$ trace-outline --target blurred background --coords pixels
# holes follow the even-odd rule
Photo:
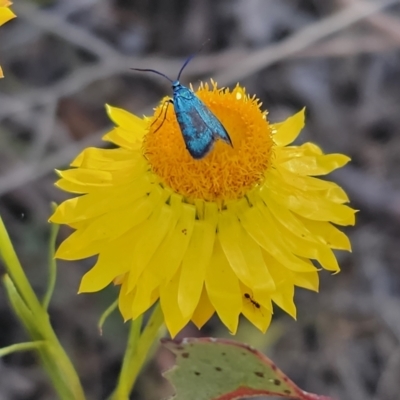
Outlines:
[[[129,72],[130,67],[157,69],[174,78],[185,58],[210,40],[185,71],[182,81],[187,84],[215,78],[221,86],[233,86],[239,81],[252,94],[256,94],[268,110],[270,121],[278,121],[307,106],[307,125],[298,142],[314,141],[327,152],[342,152],[352,157],[352,164],[330,177],[348,190],[354,208],[359,209],[357,226],[347,230],[353,244],[353,254],[338,253],[343,272],[334,276],[322,271],[320,294],[297,289],[298,322],[276,309],[274,321],[266,336],[244,323],[236,338],[251,344],[266,353],[303,389],[332,396],[339,400],[396,400],[400,398],[400,7],[399,1],[311,0],[14,0],[13,9],[19,17],[1,28],[0,59],[6,78],[0,81],[0,212],[26,271],[37,293],[42,294],[46,289],[50,202],[62,202],[68,196],[53,187],[55,168],[64,168],[86,146],[104,146],[100,138],[111,126],[104,109],[105,102],[141,115],[150,113],[162,96],[170,93],[169,83],[157,76]],[[77,367],[90,400],[105,399],[115,384],[122,357],[127,329],[117,312],[105,324],[102,337],[96,325],[102,312],[115,298],[116,290],[111,287],[98,294],[76,296],[80,276],[95,263],[90,259],[79,263],[60,262],[56,291],[50,310],[54,327]],[[48,400],[56,398],[33,353],[18,353],[0,360],[0,400]],[[173,364],[173,356],[166,350],[160,349],[142,375],[131,399],[158,400],[170,395],[171,389],[160,373]],[[0,347],[28,339],[11,310],[0,287]],[[215,317],[201,332],[189,325],[180,336],[230,336]],[[60,240],[69,233],[61,229]]]

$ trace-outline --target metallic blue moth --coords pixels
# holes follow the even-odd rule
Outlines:
[[[173,100],[170,100],[174,107],[175,114],[187,149],[194,159],[203,159],[212,149],[216,140],[221,140],[232,146],[232,142],[228,133],[220,121],[211,111],[196,95],[193,91],[179,82],[182,71],[193,57],[193,54],[185,62],[180,70],[176,80],[171,80],[170,78],[158,71],[150,69],[143,69],[131,68],[136,71],[152,72],[162,76],[170,81],[172,85],[173,95]]]

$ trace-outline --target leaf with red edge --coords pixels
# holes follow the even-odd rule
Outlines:
[[[173,384],[177,394],[171,399],[176,400],[186,400],[190,399],[203,400],[232,400],[260,396],[277,396],[300,400],[333,400],[327,397],[309,393],[302,390],[281,371],[275,365],[270,359],[250,346],[230,340],[207,338],[188,338],[178,341],[166,339],[162,340],[163,344],[176,355],[176,365],[163,375]]]

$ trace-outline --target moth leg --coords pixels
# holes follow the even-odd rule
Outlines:
[[[164,115],[163,119],[161,123],[154,132],[155,133],[161,128],[166,118],[167,113],[169,105],[174,103],[172,99],[169,99],[164,102],[159,115],[158,116],[152,123],[151,125],[152,125],[157,121],[158,121],[164,109],[164,106],[167,102],[167,106],[165,109]]]

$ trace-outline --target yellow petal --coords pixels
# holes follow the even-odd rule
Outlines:
[[[241,249],[245,257],[247,265],[249,266],[249,270],[250,274],[258,279],[258,282],[253,284],[252,288],[253,292],[266,293],[275,290],[275,284],[267,266],[264,261],[261,248],[257,242],[242,228],[241,231],[241,236],[238,245]]]
[[[206,322],[211,318],[215,311],[215,310],[208,297],[205,287],[203,287],[198,305],[193,314],[192,318],[192,322],[196,325],[198,329],[201,329]]]
[[[242,228],[239,221],[234,213],[230,209],[220,213],[218,225],[218,238],[226,256],[233,270],[238,278],[247,286],[251,288],[257,288],[261,290],[274,290],[274,283],[263,260],[259,246]]]
[[[124,279],[120,290],[118,301],[118,306],[122,316],[125,322],[131,319],[132,319],[132,305],[135,294],[135,291],[129,292],[127,292],[127,279]]]
[[[306,155],[322,155],[324,154],[321,148],[315,144],[310,142],[305,142],[307,143],[304,143],[300,146],[299,147],[305,156]]]
[[[341,187],[337,186],[336,187],[332,187],[325,190],[324,191],[324,196],[329,200],[336,203],[340,204],[347,203],[350,201],[347,195],[344,190]]]
[[[293,274],[293,281],[294,285],[310,290],[317,292],[318,292],[319,288],[319,275],[318,271],[313,271],[315,272],[301,273],[297,273]]]
[[[97,185],[93,185],[89,186],[89,185],[72,182],[66,179],[62,178],[57,181],[54,185],[60,189],[70,193],[83,194],[91,193],[100,192],[104,189],[104,186]]]
[[[301,111],[290,117],[285,120],[284,122],[272,125],[271,127],[273,131],[275,130],[276,132],[273,137],[275,143],[279,146],[285,146],[293,142],[297,137],[304,126],[305,114],[305,107]]]
[[[61,178],[66,180],[79,186],[87,186],[87,192],[92,192],[99,188],[105,188],[107,189],[126,184],[132,183],[139,179],[143,179],[144,175],[146,175],[147,166],[143,163],[132,163],[130,168],[121,168],[117,171],[111,171],[83,168],[74,168],[62,171],[56,170],[57,173]]]
[[[79,293],[86,292],[96,292],[101,290],[107,286],[117,277],[129,271],[134,255],[133,253],[127,253],[126,249],[132,245],[132,240],[135,240],[135,235],[133,232],[129,232],[115,241],[106,244],[102,249],[97,262],[94,267],[89,270],[83,277],[79,289]]]
[[[304,191],[310,190],[323,191],[323,195],[329,200],[340,204],[344,203],[349,202],[349,198],[342,188],[337,185],[336,183],[309,176],[303,176],[292,173],[284,168],[278,166],[277,170],[284,181],[288,184]]]
[[[148,271],[150,280],[146,283],[154,288],[159,286],[172,278],[175,274],[181,264],[188,247],[192,235],[196,212],[194,206],[187,204],[182,204],[180,198],[176,209],[171,205],[172,213],[172,217],[176,221],[171,223],[168,234],[154,254],[149,264],[146,268]]]
[[[319,243],[312,242],[302,237],[295,235],[292,231],[288,229],[277,220],[276,221],[275,215],[271,215],[269,228],[277,233],[276,234],[282,237],[288,248],[290,248],[295,255],[305,258],[317,260],[322,266],[324,268],[331,271],[338,272],[340,268],[332,251],[326,246]]]
[[[277,285],[277,289],[271,296],[274,303],[275,303],[283,310],[295,319],[296,319],[297,310],[294,301],[294,288],[293,284],[287,283],[281,283],[283,284]]]
[[[111,142],[119,146],[124,149],[132,151],[137,151],[141,149],[142,143],[143,137],[142,139],[142,134],[135,135],[132,131],[128,131],[120,127],[116,127],[106,134],[101,138],[105,141]]]
[[[210,262],[214,246],[217,221],[217,208],[215,203],[205,203],[205,212],[204,219],[195,221],[192,236],[187,250],[182,263],[178,295],[178,303],[181,311],[184,316],[192,315],[195,311],[198,305],[203,288],[206,270]]]
[[[273,313],[273,308],[271,298],[271,290],[249,288],[240,281],[240,286],[242,294],[242,300],[250,303],[251,304],[255,305],[254,301],[266,309]],[[274,291],[276,290],[275,281],[274,283]],[[263,255],[261,249],[261,253],[263,257]],[[262,261],[265,263],[265,260]],[[270,277],[274,280],[274,278]],[[249,301],[249,299],[253,301]]]
[[[324,154],[321,148],[313,143],[307,142],[299,146],[276,147],[275,152],[275,156],[278,164],[284,161],[289,160],[293,158],[308,156],[318,156]]]
[[[129,207],[122,208],[112,212],[107,213],[90,221],[87,226],[77,231],[63,242],[58,249],[56,255],[58,258],[73,260],[86,248],[92,249],[92,243],[100,243],[117,238],[137,225],[139,230],[141,225],[145,222],[153,211],[158,209],[161,199],[158,195],[158,191],[153,191],[150,196],[139,199]]]
[[[267,214],[262,214],[259,208],[255,206],[248,208],[243,208],[240,210],[238,215],[242,225],[251,237],[264,249],[283,265],[287,268],[301,272],[313,271],[314,267],[292,254],[288,249],[286,245],[278,235],[271,230],[265,228],[271,225]],[[266,206],[260,205],[261,209]]]
[[[66,260],[77,260],[87,258],[99,254],[104,247],[105,242],[102,240],[93,240],[84,244],[80,239],[84,230],[77,230],[61,243],[57,250],[55,254],[55,258]]]
[[[131,168],[141,160],[141,156],[136,152],[130,151],[122,148],[112,149],[86,148],[73,161],[70,165],[74,167],[78,167],[97,170],[111,170],[109,171]]]
[[[148,165],[142,158],[130,157],[130,160],[111,161],[101,160],[97,160],[93,158],[89,158],[90,162],[83,158],[74,159],[73,166],[80,164],[79,168],[74,168],[63,171],[56,170],[57,174],[61,177],[75,183],[81,184],[85,184],[89,186],[108,186],[131,182],[144,175],[148,169]]]
[[[296,318],[296,308],[294,302],[294,281],[299,272],[290,271],[272,257],[267,252],[263,251],[263,256],[273,278],[276,284],[276,289],[270,296],[273,302],[294,318]],[[257,295],[256,299],[261,305],[261,300]],[[315,267],[313,272],[316,272]]]
[[[148,122],[122,109],[106,105],[107,112],[110,118],[118,127],[107,134],[103,138],[103,140],[111,141],[125,148],[135,150],[141,149],[140,148],[143,138],[148,128]]]
[[[258,303],[256,298],[249,299],[243,296],[243,310],[242,312],[247,319],[262,332],[265,333],[269,326],[272,318],[272,314],[271,310],[266,308],[261,305],[258,306]],[[253,302],[256,302],[256,306]]]
[[[171,227],[175,222],[172,210],[168,205],[163,204],[157,208],[146,222],[140,234],[140,237],[132,247],[132,250],[135,254],[134,262],[129,277],[129,290],[132,290],[138,283],[138,279],[147,266],[168,233]],[[146,286],[143,284],[139,284],[137,296],[142,297],[141,292],[142,286]],[[151,281],[150,279],[147,285],[152,291],[153,287],[149,284]],[[149,274],[149,270],[144,271]]]
[[[271,212],[278,221],[285,227],[296,235],[300,237],[306,238],[311,241],[317,241],[314,236],[306,227],[300,218],[295,214],[291,212],[288,208],[283,206],[279,203],[275,201],[273,197],[269,188],[265,185],[259,189],[259,194]]]
[[[284,162],[279,165],[294,173],[302,175],[325,175],[329,173],[338,168],[340,168],[347,164],[350,160],[350,158],[342,154],[327,154],[329,155],[313,156],[305,156],[291,159]]]
[[[136,291],[134,298],[131,305],[132,317],[133,321],[149,309],[159,298],[159,288],[152,291],[147,290],[147,287],[142,288],[139,286]],[[129,278],[128,280],[128,286],[129,284]],[[128,293],[130,290],[128,287]]]
[[[242,308],[242,302],[241,293],[238,280],[231,268],[227,260],[219,242],[216,240],[212,257],[208,268],[206,272],[205,285],[209,299],[223,323],[227,326],[231,333],[235,335],[238,325],[238,318]]]
[[[249,273],[245,258],[239,246],[238,245],[241,233],[241,227],[237,218],[232,212],[225,210],[220,213],[218,223],[218,236],[219,242],[232,269],[238,278],[246,285],[253,287],[253,282]]]
[[[111,186],[116,183],[114,177],[112,173],[108,171],[95,170],[80,168],[78,169],[73,169],[62,171],[57,171],[60,177],[74,183],[80,184],[84,183],[85,185],[92,186]]]
[[[322,197],[313,196],[315,197],[313,198],[307,195],[302,200],[293,196],[289,199],[288,206],[291,210],[304,217],[312,220],[323,221],[330,221],[336,224],[345,226],[347,225],[355,225],[355,216],[356,210],[344,205],[331,202],[328,201]]]
[[[127,111],[123,109],[106,105],[106,110],[109,117],[116,125],[128,131],[132,131],[136,134],[144,134],[146,130],[148,125],[146,121]]]
[[[307,228],[315,237],[323,243],[334,249],[342,250],[351,251],[351,244],[349,239],[346,234],[342,232],[334,226],[328,222],[323,222],[310,220],[299,216],[303,223]]]
[[[96,193],[91,193],[78,197],[67,200],[59,205],[54,213],[50,218],[51,222],[61,224],[65,223],[67,224],[92,218],[113,210],[122,208],[127,205],[131,204],[140,198],[145,196],[152,190],[155,196],[161,197],[161,188],[156,187],[152,187],[147,177],[143,177],[130,184],[116,187],[111,191],[104,192],[104,195],[100,196]]]
[[[276,147],[274,153],[277,167],[278,166],[287,161],[296,158],[300,158],[305,156],[306,155],[304,149],[300,146],[292,146],[288,147]]]
[[[173,339],[179,331],[189,322],[191,316],[183,316],[180,310],[178,303],[178,292],[180,276],[180,270],[175,275],[167,284],[162,286],[160,292],[160,299],[161,305],[164,315],[165,323],[170,333]]]
[[[92,190],[89,189],[87,185],[74,183],[69,181],[65,179],[58,179],[60,180],[56,181],[54,185],[58,188],[67,192],[77,194],[85,194],[90,192],[88,191],[93,191],[93,185],[91,188]]]
[[[268,184],[270,191],[270,195],[277,203],[282,205],[302,216],[309,219],[323,221],[330,221],[339,225],[354,225],[355,221],[355,210],[347,206],[329,201],[322,196],[318,195],[318,192],[306,192],[293,188],[286,187],[282,184],[282,180],[276,175],[276,171],[271,171],[268,176]]]
[[[0,7],[0,26],[12,19],[16,17],[16,16],[9,8],[5,7]]]

